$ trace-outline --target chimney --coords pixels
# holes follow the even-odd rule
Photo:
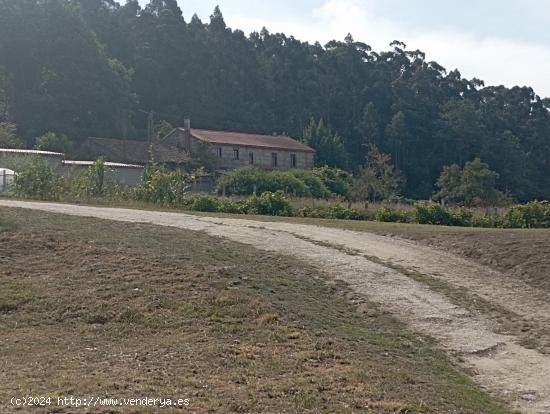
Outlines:
[[[188,153],[191,154],[191,121],[190,117],[186,117],[184,120],[184,146]]]

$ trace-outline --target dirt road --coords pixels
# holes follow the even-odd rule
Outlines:
[[[543,292],[511,278],[453,255],[427,248],[405,240],[325,227],[236,219],[201,217],[186,214],[0,200],[0,206],[19,207],[73,215],[131,222],[149,223],[201,231],[250,245],[256,248],[294,256],[313,264],[337,279],[347,282],[356,293],[376,302],[421,333],[435,338],[441,347],[470,369],[475,380],[482,386],[499,396],[523,413],[550,414],[550,356],[543,347],[531,347],[527,340],[531,331],[543,345],[546,337],[550,338],[550,298]],[[521,330],[506,329],[519,325]]]

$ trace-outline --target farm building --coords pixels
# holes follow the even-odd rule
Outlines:
[[[313,167],[315,151],[306,145],[287,136],[279,135],[265,135],[234,132],[193,129],[189,127],[175,129],[162,140],[164,144],[182,146],[188,152],[191,159],[200,149],[200,145],[207,145],[212,153],[217,157],[220,169],[228,170],[250,165],[254,165],[269,170],[285,170],[293,168],[308,169]]]
[[[65,154],[54,152],[33,150],[13,149],[0,149],[0,168],[9,168],[13,170],[17,170],[18,165],[32,157],[38,157],[43,159],[48,162],[49,166],[55,171],[59,173],[62,171],[62,162],[65,158]]]
[[[182,146],[163,142],[151,145],[148,141],[127,140],[89,137],[79,148],[77,158],[84,159],[96,159],[103,156],[109,162],[136,164],[139,165],[146,165],[152,161],[159,163],[171,168],[182,168],[190,162],[189,155]]]
[[[144,171],[144,166],[130,164],[105,162],[106,171],[105,174],[105,178],[106,182],[117,182],[124,186],[135,187],[142,183]],[[63,175],[69,178],[86,170],[93,165],[93,161],[79,161],[65,160],[63,163],[64,170]]]

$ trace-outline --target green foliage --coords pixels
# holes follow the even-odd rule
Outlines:
[[[437,204],[435,204],[428,206],[417,204],[415,207],[415,211],[416,221],[420,224],[426,224],[450,226],[471,226],[473,222],[473,212],[470,210],[462,208],[454,210],[447,209]]]
[[[282,191],[283,193],[300,197],[310,196],[311,192],[308,186],[291,172],[287,171],[274,171],[266,175],[267,180],[265,189],[263,188],[258,191],[260,193],[264,193],[266,190],[270,192]]]
[[[317,165],[322,166],[328,165],[332,167],[345,168],[347,164],[346,158],[346,154],[342,139],[337,133],[333,133],[330,128],[326,127],[322,118],[317,122],[313,117],[309,124],[304,130],[302,139],[309,146],[316,150],[315,161]]]
[[[313,173],[318,176],[331,193],[347,198],[349,196],[350,188],[352,184],[352,175],[348,172],[337,168],[333,168],[326,166],[321,166],[323,167],[318,167],[313,170]]]
[[[314,171],[304,170],[291,170],[287,173],[293,176],[307,187],[307,191],[306,194],[311,196],[315,198],[330,198],[331,192],[320,177]]]
[[[385,200],[397,196],[403,179],[399,170],[392,164],[390,156],[380,152],[378,148],[374,145],[370,145],[368,158],[367,162],[354,182],[351,194],[354,199],[359,200],[369,200],[374,202],[381,200]]]
[[[202,197],[197,197],[192,200],[191,206],[191,210],[195,211],[206,212],[217,212],[221,210],[219,201],[217,198],[206,196],[200,196]]]
[[[16,133],[16,128],[15,124],[10,123],[6,122],[0,122],[0,148],[13,149],[23,148],[23,143],[19,138]]]
[[[512,206],[502,219],[501,226],[507,228],[550,228],[550,203],[547,201],[535,201],[522,205]]]
[[[73,196],[79,198],[101,197],[105,195],[106,188],[105,181],[105,174],[107,169],[103,158],[98,158],[89,168],[78,175],[71,183],[71,191]]]
[[[293,216],[293,211],[290,202],[280,190],[276,192],[265,192],[258,196],[253,196],[247,199],[245,203],[245,207],[248,214],[270,215],[277,216]]]
[[[264,133],[283,132],[302,138],[317,150],[317,162],[359,172],[370,144],[376,144],[408,179],[399,189],[406,198],[426,199],[433,193],[433,185],[445,165],[462,165],[478,156],[500,175],[495,189],[509,191],[519,200],[550,199],[550,181],[547,176],[550,157],[550,102],[528,87],[487,86],[480,79],[464,79],[458,70],[447,71],[436,62],[427,60],[424,52],[409,50],[400,42],[385,50],[372,50],[367,44],[350,39],[329,42],[324,46],[301,41],[287,34],[263,31],[246,36],[242,31],[228,28],[219,9],[207,22],[195,17],[186,22],[176,1],[151,1],[143,8],[138,1],[72,1],[0,0],[0,122],[16,122],[23,142],[29,142],[41,132],[51,130],[74,137],[76,147],[87,136],[125,136],[136,138],[146,136],[144,117],[138,109],[155,108],[157,118],[176,124],[186,112],[195,124],[209,129]],[[464,196],[473,204],[492,202],[480,199],[480,181],[493,179],[473,170]],[[345,191],[337,191],[324,182],[332,192],[346,197]]]
[[[182,206],[186,204],[188,194],[195,175],[186,173],[180,170],[170,171],[156,166],[152,166],[146,169],[144,177],[144,182],[142,186],[136,189],[135,193],[135,197],[139,200],[151,202],[157,204],[169,206]]]
[[[327,207],[316,207],[306,206],[300,209],[297,213],[298,216],[312,218],[332,219],[351,220],[366,220],[370,218],[363,212],[361,213],[354,209],[346,208],[339,204],[335,203]]]
[[[57,136],[54,132],[49,132],[39,137],[36,141],[35,148],[42,151],[50,151],[68,154],[72,152],[73,146],[71,140],[67,136],[62,134]]]
[[[218,182],[217,186],[218,192],[225,188],[225,190],[227,195],[249,195],[255,192],[259,193],[267,188],[267,172],[257,167],[251,166],[234,170],[222,176]]]
[[[328,198],[332,192],[327,183],[334,189],[340,192],[347,192],[347,180],[349,180],[349,173],[340,170],[323,167],[312,171],[306,170],[299,170],[277,171],[268,172],[253,166],[249,166],[234,170],[221,177],[217,185],[217,191],[222,192],[224,188],[227,195],[250,195],[254,193],[261,194],[266,191],[273,192],[281,191],[287,194],[302,197],[307,197]]]
[[[444,167],[442,172],[436,183],[439,190],[434,196],[439,199],[446,199],[452,202],[463,202],[468,206],[480,205],[484,206],[500,204],[505,198],[504,194],[495,188],[496,181],[499,175],[495,172],[489,169],[488,164],[484,163],[478,158],[471,161],[467,162],[462,170],[455,164]]]
[[[13,190],[15,195],[19,197],[43,200],[54,200],[58,199],[61,191],[61,181],[46,161],[40,158],[33,158],[19,170],[18,170],[14,178]]]
[[[407,211],[387,206],[385,206],[378,209],[375,215],[375,220],[382,222],[391,222],[408,223],[413,221],[414,219],[413,215]]]

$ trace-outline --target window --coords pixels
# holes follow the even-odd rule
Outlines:
[[[290,164],[292,168],[296,168],[297,166],[297,159],[296,154],[291,154],[290,157]]]
[[[239,150],[240,149],[236,148],[234,149],[233,150],[233,159],[235,160],[239,160]]]
[[[278,166],[278,154],[276,153],[272,153],[272,167],[275,168]]]
[[[249,164],[252,164],[250,165],[254,164],[254,154],[255,153],[251,152],[249,154]]]
[[[218,147],[217,150],[217,154],[220,159],[221,157],[222,159],[223,155],[222,147]]]

